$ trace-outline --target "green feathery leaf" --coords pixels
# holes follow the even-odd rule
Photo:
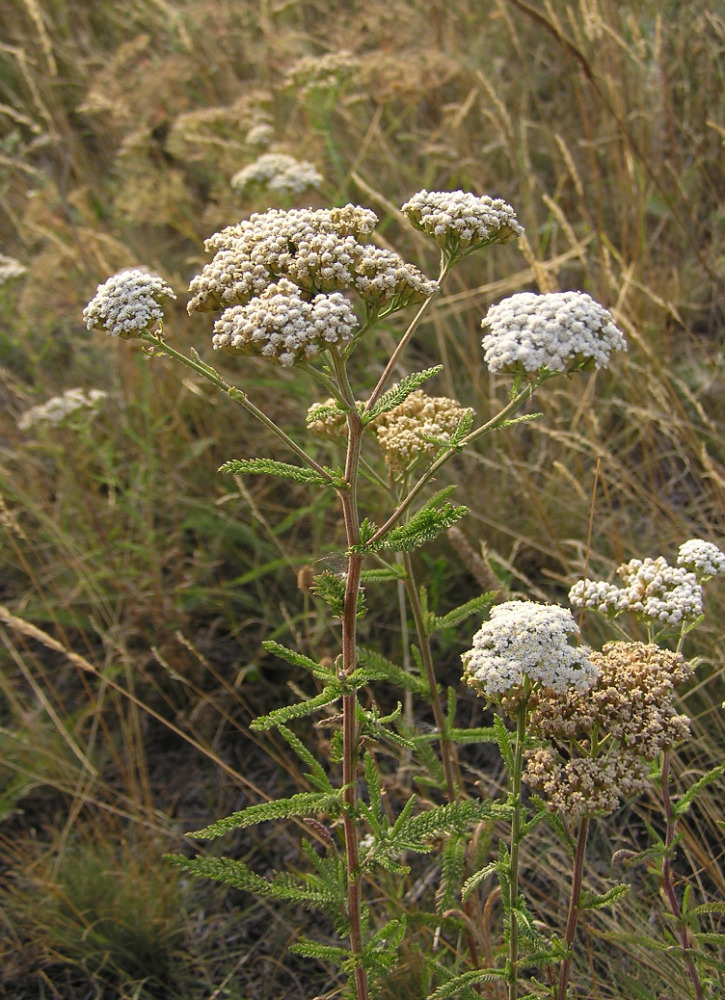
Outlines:
[[[255,731],[266,731],[280,724],[284,724],[294,719],[309,715],[337,700],[342,692],[341,685],[335,682],[326,686],[319,694],[304,701],[281,707],[273,710],[269,713],[256,719],[250,724],[250,728]]]
[[[714,767],[693,784],[688,789],[677,801],[674,805],[673,810],[673,816],[678,819],[688,810],[690,805],[704,788],[725,774],[725,761]]]
[[[373,681],[385,681],[391,684],[426,696],[428,692],[427,683],[419,676],[411,673],[389,660],[370,647],[360,646],[358,650],[358,660],[360,667],[353,672],[350,678],[350,682],[358,677],[365,678],[358,686]]]
[[[381,414],[389,411],[402,403],[410,394],[418,389],[423,383],[442,371],[443,365],[438,365],[417,373],[413,373],[405,377],[396,385],[386,392],[382,394],[370,411],[362,417],[364,424],[368,424]]]
[[[472,615],[481,612],[491,605],[496,596],[496,592],[492,591],[473,598],[442,616],[433,616],[433,628],[429,634],[451,627],[455,627]]]
[[[482,983],[502,981],[506,978],[504,970],[488,969],[473,970],[457,975],[452,976],[432,993],[426,1000],[448,1000],[453,997],[457,1000],[480,1000],[481,994],[475,987]]]
[[[421,546],[446,530],[467,513],[468,508],[447,503],[446,499],[454,487],[448,487],[437,493],[418,511],[410,519],[407,523],[391,530],[378,542],[378,546],[396,551],[409,551]]]
[[[465,864],[465,857],[468,838],[454,833],[445,842],[441,858],[441,865],[440,884],[436,894],[436,910],[441,914],[458,905],[457,901],[461,886]]]
[[[299,666],[310,671],[317,678],[324,681],[333,681],[336,677],[335,671],[322,665],[303,654],[282,645],[273,640],[266,640],[261,645],[269,652],[273,653],[292,665]]]
[[[319,791],[328,794],[333,793],[334,789],[324,769],[307,747],[292,731],[282,724],[277,724],[278,731],[298,756],[309,768],[309,772],[307,776]]]
[[[187,834],[197,839],[213,839],[233,830],[242,829],[259,823],[278,819],[298,817],[313,817],[320,813],[338,812],[341,800],[339,790],[332,793],[307,792],[295,794],[291,797],[253,805],[220,820],[200,830]]]
[[[263,458],[254,458],[241,460],[235,459],[227,461],[218,468],[220,472],[235,475],[259,475],[263,474],[275,476],[307,485],[331,486],[341,488],[345,486],[343,477],[339,476],[326,477],[312,469]]]
[[[597,894],[586,891],[581,893],[578,903],[578,909],[597,909],[617,902],[630,892],[631,886],[624,884],[620,884],[611,888],[606,892],[602,894]]]

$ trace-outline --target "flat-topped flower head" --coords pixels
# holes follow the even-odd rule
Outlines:
[[[218,310],[232,305],[244,305],[280,277],[288,278],[304,290],[312,293],[338,291],[354,288],[357,275],[355,269],[362,256],[367,240],[378,220],[372,211],[352,204],[341,208],[312,210],[308,209],[276,210],[254,214],[248,219],[215,234],[205,242],[205,248],[215,256],[192,281],[189,290],[192,296],[187,308],[189,312]]]
[[[463,418],[472,414],[473,410],[461,406],[457,401],[446,397],[432,397],[420,390],[415,390],[401,403],[375,420],[373,427],[388,464],[395,470],[403,470],[418,461],[431,459],[447,441],[448,442]]]
[[[695,620],[703,614],[702,588],[695,573],[689,571],[682,566],[671,567],[663,557],[641,559],[633,559],[618,567],[617,573],[624,582],[622,588],[613,584],[584,580],[577,581],[569,591],[569,601],[575,607],[593,609],[609,617],[615,617],[624,612],[630,612],[646,624],[678,626]]]
[[[695,574],[699,581],[705,581],[717,575],[725,575],[725,555],[715,544],[702,540],[692,539],[680,544],[677,561],[678,565]]]
[[[435,240],[446,256],[452,259],[459,258],[491,244],[504,243],[521,235],[524,230],[519,224],[513,209],[505,201],[458,190],[450,192],[430,192],[424,189],[416,194],[401,207],[413,226]]]
[[[491,307],[482,323],[485,333],[482,344],[490,371],[526,375],[538,372],[569,372],[607,367],[612,350],[626,350],[625,338],[614,323],[610,313],[585,293],[572,291],[560,293],[518,293]]]
[[[310,299],[303,298],[298,287],[287,279],[283,278],[268,286],[262,294],[243,306],[234,306],[225,310],[214,325],[213,346],[231,353],[256,354],[277,362],[285,367],[309,360],[331,345],[343,343],[351,339],[358,327],[357,316],[341,293],[319,294]]]
[[[311,188],[319,188],[324,178],[312,164],[306,161],[300,161],[289,155],[278,153],[268,153],[261,156],[253,163],[247,166],[234,175],[230,183],[234,190],[244,193],[247,189],[256,185],[267,190],[288,194],[299,194]]]
[[[407,262],[395,252],[369,245],[365,245],[361,246],[354,265],[353,286],[369,308],[377,313],[392,311],[424,300],[436,292],[438,288],[437,283],[427,278],[417,267]]]
[[[526,679],[533,683],[560,692],[572,686],[580,690],[588,689],[596,681],[597,670],[590,659],[587,647],[570,645],[570,638],[579,636],[578,625],[568,610],[556,605],[544,605],[526,601],[509,601],[494,607],[488,620],[474,636],[472,648],[463,655],[464,680],[484,697],[495,699],[523,685]]]
[[[319,55],[302,57],[291,67],[286,76],[286,86],[295,89],[300,96],[305,96],[315,91],[326,91],[335,90],[355,76],[360,66],[360,60],[352,53],[346,49]]]
[[[176,297],[168,283],[158,275],[135,269],[129,269],[118,273],[97,287],[96,294],[83,311],[83,317],[88,329],[104,330],[112,336],[127,339],[139,337],[155,323],[163,320],[162,302]]]
[[[93,389],[86,391],[80,388],[72,388],[64,391],[61,395],[49,398],[45,403],[34,406],[24,412],[18,421],[17,425],[20,430],[27,431],[38,425],[47,424],[54,426],[60,425],[69,417],[82,411],[92,416],[106,397],[107,393],[101,390]]]

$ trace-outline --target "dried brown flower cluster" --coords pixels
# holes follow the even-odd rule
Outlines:
[[[374,426],[379,443],[391,468],[400,471],[410,466],[412,462],[432,458],[444,443],[448,442],[462,419],[472,413],[472,409],[463,407],[454,400],[446,397],[432,397],[417,389],[400,404],[377,419]]]
[[[686,739],[689,734],[689,718],[676,712],[674,690],[691,676],[692,668],[680,654],[642,643],[614,642],[605,645],[601,652],[590,652],[590,660],[598,669],[598,679],[592,688],[582,693],[571,687],[560,693],[545,688],[532,695],[531,733],[551,742],[552,746],[534,751],[526,759],[525,781],[546,798],[548,807],[574,819],[600,812],[612,812],[621,797],[638,793],[645,784],[650,763],[661,753]]]

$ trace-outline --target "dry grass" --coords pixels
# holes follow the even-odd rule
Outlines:
[[[479,320],[489,302],[519,289],[581,288],[609,306],[630,340],[629,355],[607,374],[562,384],[542,396],[543,420],[502,434],[491,447],[457,461],[458,499],[473,511],[463,528],[474,550],[483,545],[507,587],[556,600],[585,568],[607,577],[622,558],[673,553],[688,536],[720,542],[725,531],[725,414],[722,355],[725,212],[725,19],[703,0],[584,0],[396,1],[369,5],[135,0],[127,4],[14,0],[0,12],[0,250],[27,266],[26,278],[0,289],[0,550],[2,555],[0,701],[3,916],[0,955],[9,996],[214,996],[275,997],[333,993],[323,974],[311,987],[309,968],[262,959],[261,950],[279,956],[296,932],[293,918],[249,904],[232,920],[230,901],[164,881],[154,861],[193,824],[304,781],[282,746],[273,747],[276,769],[258,752],[247,722],[273,704],[287,679],[260,652],[260,639],[278,636],[324,655],[335,644],[296,585],[296,569],[334,547],[339,526],[325,502],[253,482],[241,489],[215,475],[220,462],[245,450],[262,455],[275,447],[195,381],[86,332],[79,316],[99,280],[123,266],[143,264],[162,272],[181,296],[202,259],[201,242],[211,231],[269,203],[233,195],[228,180],[258,153],[245,137],[259,123],[274,127],[273,149],[314,161],[327,180],[315,203],[360,201],[382,216],[381,234],[431,272],[435,263],[426,246],[401,225],[396,206],[417,189],[462,187],[507,198],[528,231],[522,249],[503,247],[458,269],[405,362],[407,370],[444,360],[440,388],[487,416],[507,390],[479,367]],[[702,657],[698,684],[686,699],[697,726],[695,748],[683,765],[696,773],[723,756],[721,584],[713,582],[707,622],[690,649]],[[54,434],[23,435],[15,425],[23,409],[75,384],[109,391],[111,403],[94,424]],[[630,941],[631,964],[582,967],[577,998],[657,997],[663,966]],[[296,377],[247,360],[227,370],[283,423],[298,429],[315,391]],[[684,846],[703,899],[723,898],[722,839],[715,792],[689,817]],[[356,66],[333,93],[290,86],[286,73],[297,58],[346,50],[356,55]],[[441,591],[471,597],[477,584],[452,550],[441,547],[426,567]],[[87,876],[105,907],[123,907],[144,942],[102,941],[107,910],[94,913],[81,891]],[[210,330],[178,306],[167,324],[176,342],[205,350]],[[293,864],[296,848],[292,839],[281,846],[239,841],[239,855]],[[643,917],[634,900],[615,924],[586,931],[620,938]],[[376,344],[360,350],[361,395],[381,357]],[[622,834],[602,824],[598,863],[603,871]],[[458,648],[453,641],[441,654],[443,671],[455,683]],[[678,970],[666,973],[674,1000],[688,995]],[[414,975],[395,995],[421,995]],[[260,943],[259,920],[269,921],[271,942]],[[149,887],[137,912],[132,887]],[[128,962],[128,951],[147,957],[140,968]],[[550,882],[562,879],[552,855]]]

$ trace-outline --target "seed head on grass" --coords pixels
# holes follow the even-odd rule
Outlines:
[[[625,338],[615,325],[610,313],[585,293],[580,292],[542,293],[518,293],[491,307],[481,325],[487,331],[482,340],[487,365],[491,371],[524,375],[543,371],[563,373],[607,367],[613,350],[626,350]]]
[[[489,618],[474,636],[472,648],[463,654],[464,680],[480,694],[488,699],[496,699],[521,687],[526,680],[561,693],[571,687],[581,691],[588,689],[596,680],[597,670],[587,647],[570,645],[570,638],[579,636],[579,627],[569,611],[557,605],[544,605],[526,601],[508,601],[494,607]]]
[[[95,295],[83,311],[83,317],[89,330],[96,329],[103,330],[112,336],[127,339],[139,337],[156,322],[164,319],[161,305],[165,299],[172,299],[176,297],[168,283],[158,275],[135,269],[118,272],[98,286]]]

